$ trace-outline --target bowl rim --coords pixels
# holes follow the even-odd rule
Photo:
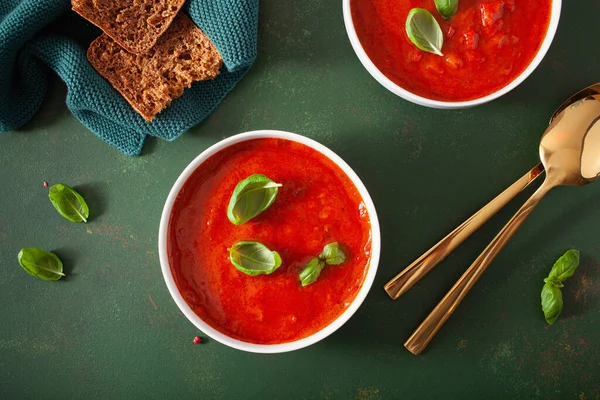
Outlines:
[[[545,56],[551,45],[558,27],[562,5],[562,0],[552,0],[551,16],[547,32],[541,45],[535,57],[523,72],[507,85],[495,92],[480,98],[466,101],[456,101],[458,102],[434,100],[415,94],[401,87],[392,81],[379,70],[367,55],[357,35],[352,18],[351,11],[351,0],[343,0],[343,16],[347,34],[353,49],[355,53],[364,67],[380,84],[393,93],[413,103],[431,108],[446,109],[458,109],[471,107],[489,102],[500,97],[514,89],[524,81],[539,65]]]
[[[313,344],[327,337],[341,327],[358,309],[366,297],[373,283],[378,267],[381,248],[380,226],[374,204],[366,188],[358,176],[344,160],[327,147],[312,139],[293,133],[274,130],[258,130],[238,134],[222,140],[214,144],[195,157],[180,174],[170,191],[162,211],[159,229],[158,244],[159,256],[163,278],[174,301],[187,319],[205,334],[223,344],[239,350],[256,353],[281,353],[297,350]],[[328,325],[319,331],[305,338],[290,342],[278,344],[259,344],[247,342],[233,338],[217,330],[201,319],[186,303],[178,289],[173,277],[168,260],[167,249],[167,236],[170,217],[173,205],[183,185],[195,170],[210,157],[220,151],[235,144],[250,140],[263,138],[273,138],[291,140],[308,146],[322,154],[336,164],[351,180],[359,192],[370,216],[371,228],[371,259],[361,288],[348,308]]]

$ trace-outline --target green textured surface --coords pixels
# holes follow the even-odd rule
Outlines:
[[[600,52],[593,46],[600,4],[597,0],[565,1],[559,34],[541,67],[518,89],[490,104],[462,111],[429,110],[406,102],[385,90],[361,67],[346,38],[339,1],[261,2],[258,63],[211,117],[176,142],[149,141],[144,156],[128,159],[93,136],[64,107],[64,88],[56,84],[42,111],[23,130],[0,136],[0,264],[4,270],[0,286],[0,399],[48,398],[334,398],[355,399],[422,398],[600,399],[600,209],[597,205],[600,183],[581,188],[559,188],[550,193],[488,270],[422,356],[414,357],[401,345],[528,194],[522,194],[408,294],[392,303],[381,287],[393,275],[537,162],[537,142],[555,107],[572,92],[600,80]],[[210,339],[195,347],[191,340],[198,333],[175,306],[161,277],[156,247],[159,216],[169,190],[179,173],[199,152],[226,136],[253,129],[285,129],[314,138],[333,149],[354,168],[372,194],[382,226],[383,254],[373,289],[355,316],[330,338],[301,351],[279,355],[249,354],[230,349]],[[542,282],[556,258],[571,246],[582,250],[582,265],[566,288],[564,313],[555,325],[547,328],[538,303]],[[92,217],[87,225],[66,222],[53,210],[42,181],[67,183],[79,189],[89,202]],[[56,251],[64,261],[67,278],[54,283],[34,279],[19,268],[16,257],[20,248],[34,246]]]

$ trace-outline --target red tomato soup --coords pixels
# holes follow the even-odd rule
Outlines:
[[[437,12],[434,0],[351,0],[352,17],[357,34],[367,55],[379,70],[396,84],[413,93],[429,99],[445,101],[466,101],[486,96],[506,86],[524,71],[538,52],[547,32],[551,15],[552,0],[459,0],[457,13],[447,22]],[[420,50],[411,43],[405,30],[405,23],[410,10],[417,7],[429,10],[439,23],[444,35],[443,57]]]
[[[342,170],[316,150],[296,142],[279,139],[256,139],[236,144],[213,155],[188,178],[176,198],[169,223],[167,244],[170,267],[178,288],[186,302],[198,316],[220,332],[243,341],[262,344],[277,344],[301,339],[317,332],[329,324],[345,311],[356,296],[363,283],[370,260],[371,250],[371,228],[369,216],[358,190]],[[253,174],[263,174],[282,185],[272,206],[247,223],[237,226],[227,219],[227,207],[236,183]],[[271,275],[249,276],[237,270],[230,262],[228,248],[239,241],[258,241],[280,254],[284,263]],[[338,241],[348,256],[343,264],[326,266],[316,282],[303,288],[297,275],[312,258],[319,255],[325,244]]]

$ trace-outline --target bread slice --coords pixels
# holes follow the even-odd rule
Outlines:
[[[85,18],[96,25],[128,51],[138,54],[144,53],[154,46],[157,40],[168,28],[186,0],[72,0],[72,9]]]
[[[215,47],[201,30],[185,15],[185,14],[180,13],[169,28],[152,49],[142,55],[130,54],[105,34],[92,41],[86,56],[94,68],[118,90],[137,112],[148,121],[152,121],[157,114],[183,93],[184,88],[190,87],[193,81],[213,79],[217,76],[222,65],[222,58]]]

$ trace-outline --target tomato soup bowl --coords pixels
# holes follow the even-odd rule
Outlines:
[[[559,22],[562,0],[551,0],[549,24],[544,37],[535,55],[524,70],[510,82],[491,93],[475,98],[464,101],[453,101],[437,100],[413,93],[394,82],[380,70],[369,56],[361,43],[352,14],[352,0],[343,0],[343,16],[348,37],[353,48],[361,63],[366,69],[380,84],[393,93],[413,103],[431,108],[444,109],[455,109],[468,108],[489,102],[509,92],[523,82],[539,65],[549,49],[554,38]],[[404,29],[405,20],[397,22]],[[435,2],[431,0],[431,6]]]
[[[381,245],[379,223],[374,205],[366,188],[350,166],[332,151],[320,143],[297,134],[279,131],[263,130],[242,133],[223,140],[210,147],[195,158],[184,170],[176,181],[169,194],[164,206],[160,222],[158,246],[162,273],[168,289],[176,304],[190,322],[211,338],[232,348],[255,353],[281,353],[300,349],[315,343],[327,337],[339,328],[355,313],[366,297],[373,283],[378,266]],[[370,256],[364,269],[364,277],[361,284],[357,284],[356,294],[339,315],[326,325],[308,336],[295,340],[278,343],[264,344],[243,340],[218,329],[199,316],[188,303],[177,284],[177,280],[171,265],[168,251],[169,241],[169,225],[174,212],[174,206],[184,185],[196,171],[200,171],[210,158],[239,144],[250,143],[257,139],[281,139],[306,146],[332,165],[337,166],[356,189],[368,214],[368,220],[370,224]],[[278,270],[272,275],[262,275],[266,280],[276,274]],[[242,273],[229,266],[236,273]],[[325,268],[342,267],[337,265]],[[295,285],[300,286],[296,278]],[[226,209],[221,211],[226,215]],[[253,279],[259,277],[247,277]]]

